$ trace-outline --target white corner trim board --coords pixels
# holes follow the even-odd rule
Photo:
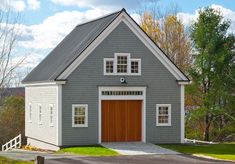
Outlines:
[[[90,44],[88,48],[84,50],[82,54],[63,72],[62,72],[58,78],[59,79],[66,79],[79,65],[102,41],[122,22],[124,22],[132,31],[149,49],[159,60],[173,75],[177,80],[183,80],[188,81],[187,77],[175,66],[151,40],[138,26],[125,12],[122,12],[102,33]]]
[[[181,103],[181,111],[180,109],[181,113],[181,120],[180,118],[181,122],[181,143],[184,143],[185,135],[185,113],[184,98],[185,95],[184,94],[185,89],[184,85],[179,86],[181,87],[180,91]]]
[[[57,85],[57,118],[56,116],[57,120],[57,144],[58,146],[62,146],[62,85]]]
[[[98,130],[98,140],[100,144],[101,142],[101,130],[102,132],[101,125],[102,119],[101,112],[102,108],[101,103],[102,100],[142,100],[142,118],[141,129],[142,135],[141,133],[142,138],[142,142],[146,142],[146,87],[99,87],[99,103],[98,120],[99,118],[98,125],[99,129]],[[103,95],[102,92],[105,91],[141,91],[142,93],[143,94],[135,95]]]

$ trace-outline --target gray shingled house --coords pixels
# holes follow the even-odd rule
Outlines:
[[[56,150],[62,147],[77,145],[89,145],[104,142],[123,142],[134,141],[156,143],[180,143],[184,142],[184,85],[188,84],[189,80],[164,53],[146,34],[130,16],[124,9],[122,10],[97,19],[78,25],[53,51],[22,81],[25,85],[26,107],[25,133],[27,137],[28,144],[42,148]]]

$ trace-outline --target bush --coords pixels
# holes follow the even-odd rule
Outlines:
[[[22,134],[22,143],[24,144],[26,141],[24,134],[25,130],[25,121],[24,98],[21,96],[9,96],[11,97],[6,97],[0,107],[0,145],[1,145],[7,142],[11,139],[17,136],[18,134]]]

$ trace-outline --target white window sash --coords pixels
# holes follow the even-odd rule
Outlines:
[[[72,127],[88,127],[88,105],[86,104],[73,104],[72,107]],[[84,107],[85,109],[85,123],[83,124],[76,124],[74,123],[75,119],[74,120],[75,116],[75,108],[78,107]],[[82,115],[77,115],[80,116],[84,116]]]
[[[104,58],[104,64],[103,62],[104,68],[103,67],[104,73],[104,75],[110,75],[114,74],[115,70],[114,72],[115,63],[114,65],[114,59],[112,58]],[[106,71],[106,65],[107,61],[113,61],[113,73],[107,72]]]
[[[156,104],[156,126],[171,126],[171,104]],[[168,116],[168,123],[159,123],[159,108],[161,107],[167,107],[168,109],[168,115],[166,114],[161,115],[161,116],[165,115]]]
[[[28,106],[29,117],[28,118],[28,122],[32,122],[32,104],[30,102]]]
[[[141,59],[137,59],[133,58],[134,59],[130,59],[130,74],[135,75],[141,75]],[[131,73],[131,64],[132,60],[134,62],[138,62],[138,73]]]
[[[49,126],[53,127],[54,125],[54,105],[53,104],[49,104]]]
[[[42,114],[43,116],[42,109],[42,105],[40,104],[38,104],[38,113],[39,111],[38,120],[38,124],[40,124],[41,126],[42,122]]]

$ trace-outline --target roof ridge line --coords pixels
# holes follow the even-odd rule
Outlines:
[[[126,11],[124,8],[123,9],[110,13],[104,15],[93,19],[87,21],[77,25],[75,26],[78,27],[82,25],[96,21],[107,17],[111,15],[113,15],[123,11]]]

